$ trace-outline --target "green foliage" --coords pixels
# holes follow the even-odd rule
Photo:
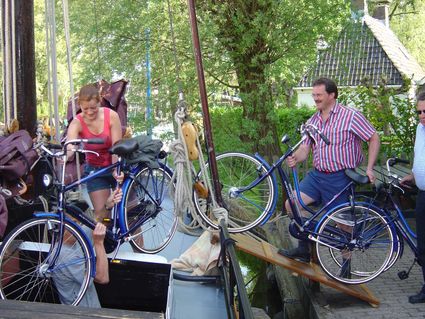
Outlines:
[[[425,19],[425,0],[411,0],[407,1],[401,0],[393,1],[391,5],[391,18],[390,22],[391,28],[405,46],[411,55],[414,56],[421,66],[425,69],[425,55],[422,53],[425,52],[425,26],[423,22]]]
[[[413,146],[416,129],[415,102],[407,97],[406,88],[410,85],[410,81],[406,79],[405,83],[401,89],[389,88],[385,86],[385,82],[383,80],[378,87],[372,87],[367,81],[355,89],[341,92],[339,99],[343,104],[353,105],[360,110],[371,122],[377,130],[381,139],[381,145],[380,158],[383,159],[393,156],[402,156],[411,159],[413,154]]]
[[[214,144],[216,153],[219,153],[227,151],[239,151],[247,153],[252,153],[252,146],[249,142],[245,142],[241,140],[240,136],[243,136],[243,131],[247,126],[242,124],[250,124],[245,122],[242,115],[243,111],[242,107],[213,107],[210,111],[212,126],[214,130]],[[298,141],[300,137],[298,130],[301,124],[306,122],[314,113],[315,109],[303,107],[304,108],[283,108],[275,110],[276,116],[277,130],[280,136],[286,134],[290,137],[292,142]]]
[[[281,136],[287,134],[290,138],[293,143],[298,141],[300,137],[299,128],[304,123],[316,112],[315,108],[302,107],[297,109],[289,108],[284,108],[277,110],[278,119],[279,123],[278,131]]]

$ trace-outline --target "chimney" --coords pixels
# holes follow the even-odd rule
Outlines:
[[[375,1],[371,1],[371,3],[373,7],[373,12],[372,17],[376,19],[381,21],[388,29],[389,27],[389,8],[391,1],[392,0],[373,0]]]
[[[368,13],[368,11],[367,0],[351,0],[351,7],[352,11],[356,13],[360,11],[365,15],[369,14]]]

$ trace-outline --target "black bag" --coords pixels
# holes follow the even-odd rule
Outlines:
[[[138,143],[138,149],[132,153],[124,157],[127,163],[132,164],[141,163],[145,163],[148,167],[155,168],[159,167],[158,161],[158,157],[161,150],[163,144],[160,140],[154,139],[148,136],[144,135],[140,135],[132,138],[134,140]]]

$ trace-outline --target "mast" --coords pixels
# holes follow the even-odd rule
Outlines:
[[[192,39],[194,51],[196,68],[197,72],[200,94],[202,110],[203,115],[204,131],[207,146],[207,150],[213,184],[214,191],[217,203],[223,208],[223,202],[221,196],[221,185],[220,187],[218,172],[212,134],[212,129],[210,119],[208,104],[207,94],[204,75],[201,50],[198,30],[197,25],[195,5],[193,0],[188,0],[189,14],[192,35]]]
[[[25,129],[32,135],[35,135],[37,114],[36,105],[35,53],[34,36],[34,11],[33,0],[2,0],[1,4],[2,16],[2,37],[3,71],[3,90],[4,96],[3,103],[5,123],[10,123],[11,120],[16,118],[19,122],[21,129]]]

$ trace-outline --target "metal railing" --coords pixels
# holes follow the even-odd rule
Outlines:
[[[220,225],[221,229],[220,233],[221,249],[220,261],[222,266],[221,269],[224,282],[225,297],[227,308],[228,318],[250,319],[254,318],[248,297],[243,277],[235,251],[235,242],[229,235],[225,222],[222,218]],[[237,299],[237,305],[235,302]],[[236,314],[238,311],[238,317]]]

